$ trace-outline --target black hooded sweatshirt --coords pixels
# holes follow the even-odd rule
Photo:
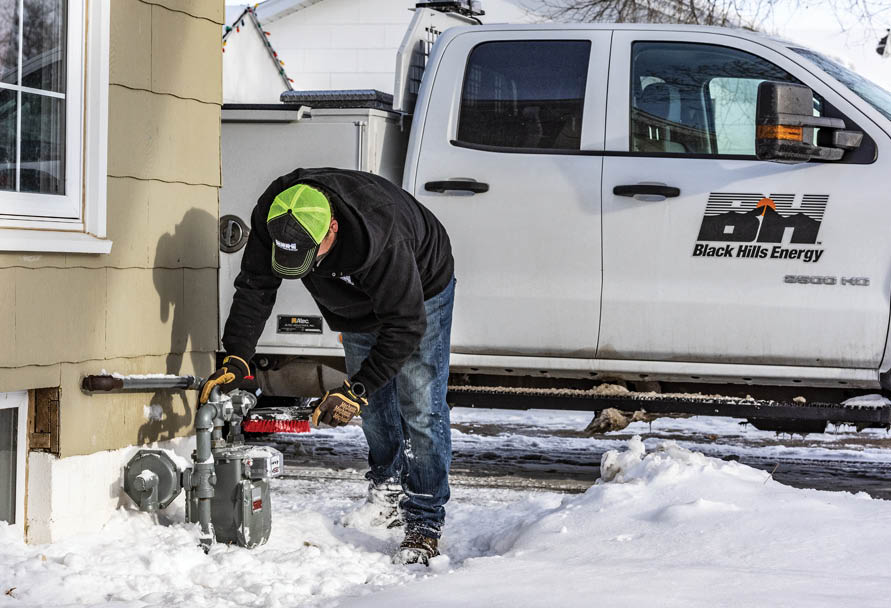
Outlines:
[[[269,208],[278,193],[298,183],[305,183],[318,188],[328,196],[339,227],[334,246],[302,280],[332,330],[351,332],[377,332],[377,342],[352,380],[363,383],[369,395],[388,382],[417,348],[426,329],[424,301],[440,293],[452,279],[454,266],[448,234],[434,215],[409,194],[384,178],[368,173],[330,168],[296,170],[275,180],[260,197],[251,215],[251,227],[239,274],[235,280],[236,291],[222,340],[226,352],[249,361],[273,307],[282,279],[273,275],[271,267],[272,243],[266,224]]]

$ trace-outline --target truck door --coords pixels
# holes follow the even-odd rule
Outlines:
[[[480,31],[440,39],[444,48],[439,65],[427,67],[436,71],[431,88],[419,107],[411,149],[419,150],[414,171],[407,171],[406,188],[435,213],[448,230],[453,247],[458,282],[452,342],[454,352],[463,353],[594,356],[598,334],[601,273],[600,187],[609,31]]]
[[[784,53],[732,34],[621,31],[613,39],[603,187],[604,278],[602,318],[598,358],[876,368],[882,356],[888,324],[891,205],[881,198],[882,180],[891,170],[888,136],[854,106]],[[765,80],[800,82],[815,92],[815,112],[843,118],[849,128],[866,132],[862,147],[841,161],[788,164],[760,161],[754,157],[754,119],[758,84]]]

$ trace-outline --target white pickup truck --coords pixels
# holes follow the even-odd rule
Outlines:
[[[474,25],[468,16],[419,8],[398,57],[395,102],[376,92],[293,92],[278,106],[224,106],[221,212],[220,324],[227,316],[251,207],[270,180],[298,166],[339,166],[375,171],[394,180],[440,217],[452,237],[458,283],[452,341],[453,396],[474,392],[474,404],[505,387],[558,394],[593,395],[597,383],[622,380],[632,389],[716,392],[731,396],[832,402],[889,388],[891,289],[891,203],[883,176],[891,175],[891,94],[812,50],[747,31],[707,27],[597,24]],[[255,357],[267,395],[318,391],[342,354],[337,334],[329,331],[302,285],[284,285]]]

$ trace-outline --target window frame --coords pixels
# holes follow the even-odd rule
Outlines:
[[[70,0],[68,4],[66,119],[66,195],[56,195],[0,191],[0,202],[16,211],[38,209],[38,214],[0,213],[0,251],[93,253],[106,254],[110,252],[112,243],[106,239],[106,203],[110,25],[110,2],[106,0],[83,2]],[[64,207],[60,214],[60,198]]]
[[[13,522],[8,522],[11,527],[24,534],[25,514],[26,478],[26,468],[28,448],[27,439],[28,416],[30,395],[28,391],[16,391],[12,392],[0,393],[0,410],[11,409],[18,409],[17,420],[16,476],[15,499],[15,518]]]
[[[486,151],[519,154],[577,154],[582,151],[582,145],[581,134],[584,127],[589,94],[590,78],[592,67],[592,55],[594,51],[594,44],[591,38],[581,35],[577,37],[530,37],[516,38],[512,37],[504,38],[497,37],[486,39],[476,43],[467,51],[459,87],[456,92],[456,106],[453,138],[450,139],[450,144],[456,147]],[[549,42],[584,42],[588,44],[587,64],[585,70],[585,84],[581,101],[580,148],[549,148],[506,146],[468,142],[458,138],[462,116],[462,109],[465,87],[469,79],[472,58],[474,53],[479,47],[490,44],[513,43],[531,43]]]
[[[64,93],[26,87],[22,84],[23,32],[20,27],[18,45],[18,85],[0,84],[0,89],[15,91],[17,95],[17,148],[21,148],[22,132],[22,95],[28,93],[65,100],[65,143],[64,147],[65,179],[65,194],[60,195],[17,191],[0,191],[0,219],[36,219],[51,218],[56,221],[80,221],[82,213],[79,198],[76,194],[80,188],[81,174],[79,170],[80,162],[83,110],[82,79],[84,27],[84,5],[69,1],[67,5],[66,30],[66,83]],[[20,19],[24,17],[24,0],[17,0]]]

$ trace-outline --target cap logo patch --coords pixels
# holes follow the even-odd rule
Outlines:
[[[286,243],[275,239],[275,243],[278,248],[290,251],[297,251],[298,247],[295,243]]]

